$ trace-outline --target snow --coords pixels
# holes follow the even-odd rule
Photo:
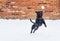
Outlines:
[[[30,33],[31,28],[32,24],[29,20],[18,20],[20,19],[13,20],[9,19],[11,20],[0,19],[0,41],[60,41],[60,20],[45,20],[47,25],[47,28],[43,27],[45,26],[43,25],[33,34]],[[34,21],[34,20],[33,19],[33,21]]]

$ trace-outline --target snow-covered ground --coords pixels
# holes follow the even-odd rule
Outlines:
[[[19,19],[15,20],[6,20],[0,19],[0,41],[60,41],[60,20],[45,20],[47,25],[47,27],[46,29],[43,24],[34,34],[30,34],[30,32],[32,24],[29,20],[17,20]],[[33,19],[33,21],[34,21],[34,20]]]

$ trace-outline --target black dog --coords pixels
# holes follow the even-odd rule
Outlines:
[[[44,24],[46,28],[47,26],[43,18],[42,19],[43,13],[43,11],[36,11],[37,17],[36,16],[36,21],[34,23],[30,18],[30,20],[33,24],[31,30],[31,34],[33,31],[33,33],[40,27],[38,26],[42,26],[42,24]]]

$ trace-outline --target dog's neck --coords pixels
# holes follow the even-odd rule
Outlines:
[[[44,19],[42,18],[35,18],[38,19]]]

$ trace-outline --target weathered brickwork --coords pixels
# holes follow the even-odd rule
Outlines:
[[[35,19],[36,18],[36,14],[35,11],[43,11],[43,18],[48,19],[60,19],[60,0],[1,0],[0,3],[0,18],[7,19],[29,19],[30,18]]]

